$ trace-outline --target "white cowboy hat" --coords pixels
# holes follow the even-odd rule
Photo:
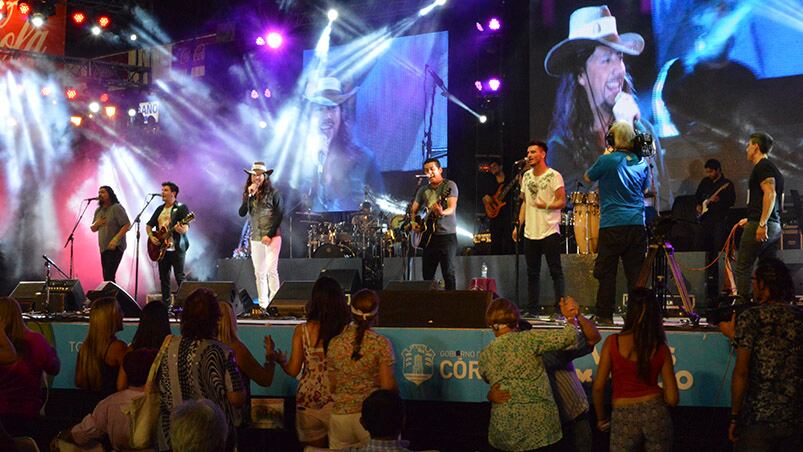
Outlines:
[[[643,37],[636,33],[626,33],[619,35],[617,31],[616,20],[606,5],[580,8],[576,10],[570,15],[569,37],[551,48],[544,61],[545,72],[552,76],[559,76],[571,70],[577,53],[577,49],[584,46],[601,44],[628,55],[638,55],[643,51],[645,44]]]
[[[343,93],[341,82],[337,78],[331,77],[320,77],[313,87],[308,89],[306,97],[310,102],[326,106],[336,106],[341,104],[354,95],[357,89],[353,89],[347,93]]]
[[[244,169],[245,172],[252,175],[263,173],[269,176],[273,173],[274,169],[268,169],[264,162],[253,162],[251,169],[252,170]]]

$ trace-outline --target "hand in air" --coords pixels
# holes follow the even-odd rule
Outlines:
[[[616,97],[615,103],[613,107],[613,114],[616,121],[625,121],[631,124],[636,120],[640,119],[640,110],[636,102],[634,97],[630,94],[621,91]]]
[[[580,314],[580,310],[579,305],[576,300],[569,296],[561,297],[560,304],[561,314],[568,320],[573,320]]]

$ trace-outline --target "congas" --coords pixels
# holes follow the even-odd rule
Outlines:
[[[589,205],[588,220],[588,226],[589,242],[590,252],[596,254],[598,251],[598,244],[600,225],[600,210],[598,205]]]
[[[599,204],[599,193],[595,191],[592,191],[585,194],[586,203],[590,205],[594,205],[598,206]]]
[[[570,196],[571,203],[575,205],[586,204],[586,193],[577,191],[579,192],[572,192]]]
[[[600,223],[600,212],[598,206],[590,204],[579,204],[574,206],[572,218],[574,232],[579,254],[597,253],[598,249],[598,242]]]
[[[347,258],[354,257],[354,252],[346,245],[326,243],[316,248],[312,256],[314,258]]]

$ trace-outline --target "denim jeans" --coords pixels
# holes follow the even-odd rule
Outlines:
[[[185,277],[184,269],[185,257],[185,253],[177,251],[167,251],[162,259],[158,264],[162,301],[165,305],[170,306],[170,297],[171,293],[170,274],[172,268],[178,287],[184,281]]]
[[[560,259],[561,247],[561,234],[555,233],[539,240],[532,240],[525,237],[524,242],[524,254],[527,266],[528,290],[528,304],[526,309],[532,313],[537,313],[540,303],[540,275],[542,256],[545,255],[549,270],[553,283],[555,298],[554,305],[557,309],[560,298],[565,294],[565,282]]]
[[[752,274],[753,266],[757,259],[761,260],[766,258],[775,257],[776,253],[776,245],[781,236],[781,225],[776,222],[767,222],[767,228],[768,240],[764,242],[760,242],[756,241],[756,231],[758,227],[758,221],[749,221],[744,227],[739,245],[734,273],[736,280],[738,294],[740,303],[745,303],[749,302],[752,296],[751,278]]]
[[[439,263],[440,264],[446,290],[456,290],[456,282],[455,271],[456,269],[455,258],[458,246],[456,234],[435,234],[432,238],[428,246],[423,250],[422,261],[422,271],[424,280],[433,280]]]
[[[598,254],[594,268],[594,276],[599,282],[596,303],[596,314],[601,317],[611,318],[613,314],[615,304],[616,286],[619,259],[621,258],[628,285],[628,292],[633,290],[646,257],[647,245],[646,229],[642,226],[631,225],[606,228],[600,230]]]

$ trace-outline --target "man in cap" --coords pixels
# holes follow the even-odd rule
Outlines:
[[[643,119],[633,94],[632,82],[624,64],[624,55],[638,56],[644,49],[644,39],[637,33],[618,34],[615,18],[605,5],[580,8],[570,16],[569,37],[552,47],[543,62],[548,75],[561,78],[549,131],[550,166],[558,169],[563,174],[566,187],[572,189],[580,186],[584,172],[606,148],[605,137],[609,126],[615,121],[625,121],[633,125],[637,132],[652,132],[652,126]],[[662,173],[661,151],[659,147],[656,160],[658,173]]]
[[[367,191],[382,192],[384,186],[374,153],[356,142],[347,110],[343,105],[355,94],[356,89],[344,93],[340,80],[333,77],[321,77],[306,96],[312,107],[312,131],[316,170],[316,176],[310,191],[312,211],[358,211]]]

